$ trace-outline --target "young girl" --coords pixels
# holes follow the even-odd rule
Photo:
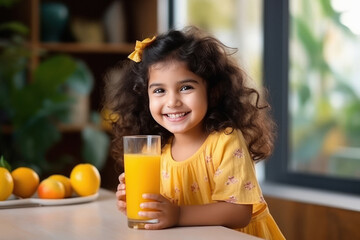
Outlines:
[[[213,37],[204,35],[201,31],[195,28],[189,28],[182,31],[172,30],[165,34],[137,43],[135,49],[122,69],[120,78],[107,82],[105,106],[118,117],[113,123],[114,140],[113,145],[113,154],[116,159],[123,159],[122,135],[155,134],[162,136],[161,181],[161,195],[145,194],[143,198],[153,200],[141,204],[142,209],[153,209],[153,211],[140,211],[139,215],[159,220],[158,223],[145,225],[147,229],[160,229],[175,226],[221,225],[267,239],[285,239],[270,214],[255,175],[254,164],[270,155],[273,147],[275,125],[269,114],[269,107],[266,101],[260,98],[260,93],[249,85],[244,73],[232,58],[226,47]],[[119,210],[126,214],[125,177],[123,173],[119,177],[120,182],[116,193]]]

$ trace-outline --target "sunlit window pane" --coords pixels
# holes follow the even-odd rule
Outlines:
[[[252,79],[260,84],[262,81],[262,48],[263,44],[262,11],[262,0],[224,0],[220,1],[216,0],[174,0],[174,22],[175,28],[180,29],[185,26],[190,25],[194,25],[211,33],[226,45],[233,48],[237,48],[238,52],[235,55],[241,65]]]
[[[354,0],[326,0],[322,1],[304,0],[290,0],[290,42],[289,93],[290,135],[291,142],[290,157],[290,170],[298,172],[339,177],[360,179],[360,39],[360,1]]]

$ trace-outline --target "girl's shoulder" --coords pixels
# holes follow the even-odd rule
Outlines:
[[[239,149],[247,153],[248,151],[247,145],[241,130],[238,129],[228,128],[227,129],[210,134],[207,140],[208,151],[209,150],[214,155],[219,156],[219,157],[229,153],[231,154]]]
[[[245,161],[238,161],[241,159],[251,159],[246,143],[241,130],[237,129],[228,128],[224,130],[214,133],[209,136],[211,138],[209,142],[208,149],[209,153],[212,157],[214,166],[216,168],[223,162],[233,162],[231,161],[240,162],[247,162]]]

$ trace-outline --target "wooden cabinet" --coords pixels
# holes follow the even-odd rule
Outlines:
[[[106,71],[120,61],[126,58],[129,53],[133,51],[135,44],[135,40],[141,40],[146,37],[152,36],[157,34],[157,0],[94,0],[90,1],[86,0],[55,0],[65,5],[69,13],[68,22],[64,32],[58,41],[42,41],[41,30],[41,4],[56,1],[38,0],[22,0],[15,4],[11,10],[2,9],[0,19],[2,21],[14,20],[23,22],[30,30],[27,43],[31,55],[29,63],[29,81],[31,81],[31,74],[43,58],[53,54],[62,53],[70,55],[85,62],[91,71],[95,80],[94,87],[90,95],[89,105],[91,111],[100,111],[102,98],[103,98],[104,78]],[[76,19],[81,19],[89,24],[87,25],[96,24],[98,32],[104,34],[98,37],[103,41],[95,41],[92,38],[82,39],[77,38],[72,25]],[[54,153],[68,149],[73,152],[78,151],[80,143],[79,141],[68,140],[76,138],[72,136],[77,134],[83,126],[72,126],[62,129],[63,139]],[[103,181],[103,185],[108,188],[111,188],[117,184],[117,174],[115,171],[115,160],[109,159],[102,173]],[[122,39],[119,41],[109,40],[109,33],[112,28],[104,23],[104,17],[108,18],[107,23],[115,26],[122,26]],[[111,6],[116,3],[121,6],[120,10],[115,15],[108,14],[112,10]],[[80,25],[80,30],[86,27],[86,23],[84,26]],[[119,23],[118,19],[124,22]],[[119,31],[117,27],[114,31]],[[112,19],[112,16],[117,18]],[[44,55],[40,53],[47,53]]]
[[[287,239],[297,240],[310,239],[323,240],[352,239],[360,239],[359,223],[360,221],[360,212],[325,206],[314,204],[300,202],[268,196],[264,195],[265,199],[269,206],[270,211],[282,232]]]

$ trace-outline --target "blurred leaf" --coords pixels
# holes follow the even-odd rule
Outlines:
[[[11,101],[11,108],[12,106],[14,112],[14,116],[13,121],[14,121],[14,125],[20,125],[27,121],[27,120],[39,110],[41,106],[41,102],[42,98],[40,97],[40,93],[41,89],[37,88],[32,85],[28,85],[25,87],[17,91],[14,91],[10,97]]]
[[[59,113],[67,109],[71,103],[69,98],[64,91],[60,91],[61,86],[75,70],[75,61],[70,57],[63,55],[59,55],[50,58],[42,62],[36,70],[35,73],[35,78],[34,82],[17,91],[13,92],[11,99],[11,104],[15,112],[14,121],[15,125],[20,125],[27,121],[31,117],[37,114],[39,114],[44,117],[55,113]]]
[[[65,83],[70,75],[73,74],[76,68],[76,64],[75,60],[70,57],[66,55],[57,55],[47,59],[41,63],[35,71],[34,76],[34,84],[38,87],[47,91],[47,92],[51,94],[47,94],[51,96],[52,93],[56,91],[61,84]]]
[[[10,172],[11,172],[11,167],[9,163],[5,160],[3,156],[1,156],[0,161],[0,167],[4,167],[5,168]]]
[[[333,8],[331,4],[331,1],[329,0],[320,0],[319,3],[320,1],[320,6],[322,9],[325,16],[325,17],[332,18],[336,15],[336,13]]]
[[[82,154],[84,159],[95,166],[99,169],[102,169],[105,164],[108,155],[108,151],[110,143],[110,141],[108,135],[102,131],[90,127],[86,127],[83,131],[82,133],[82,137],[84,142],[84,145]]]
[[[15,33],[23,35],[27,35],[29,31],[28,27],[27,27],[23,24],[19,22],[13,21],[9,22],[8,22],[0,24],[0,31],[11,31]]]
[[[299,94],[299,95],[301,106],[305,106],[303,105],[309,100],[311,96],[310,87],[308,85],[302,84],[301,85],[298,90]]]
[[[2,50],[0,56],[0,77],[2,82],[6,82],[11,88],[14,83],[13,81],[17,74],[24,72],[28,63],[28,58],[29,60],[30,55],[29,51],[23,46],[18,46],[10,45],[12,46],[7,46],[3,49]]]
[[[340,18],[341,14],[335,11],[332,6],[331,4],[331,0],[321,0],[320,2],[320,6],[322,9],[325,16],[330,19],[338,26],[340,30],[342,30],[344,34],[349,37],[353,37],[357,38],[358,37],[354,34],[352,32],[349,28],[342,23],[341,24]]]
[[[66,83],[67,86],[72,90],[80,94],[85,95],[89,94],[91,91],[93,87],[94,82],[94,78],[92,74],[90,69],[88,67],[83,61],[77,60],[76,63],[76,67],[75,71],[68,79]]]
[[[360,131],[360,101],[355,101],[349,104],[348,105],[344,110],[343,118],[346,120],[344,120],[345,126],[345,130],[347,135],[351,140],[352,144],[355,146],[360,146],[360,139],[359,135]]]
[[[39,167],[44,170],[47,166],[45,156],[48,150],[53,145],[60,140],[61,136],[56,126],[50,122],[45,118],[39,116],[35,116],[30,119],[23,125],[14,132],[14,139],[16,143],[16,147],[22,154],[26,160]]]
[[[11,98],[14,115],[13,120],[15,125],[21,125],[29,121],[33,117],[44,117],[52,115],[56,116],[56,114],[61,112],[66,111],[70,108],[71,101],[66,95],[65,93],[57,92],[53,93],[50,98],[46,98],[44,91],[46,90],[39,88],[35,85],[28,85],[28,86],[20,90],[13,93]]]
[[[309,27],[303,19],[299,18],[294,18],[293,20],[296,27],[297,32],[297,36],[304,47],[306,51],[309,61],[309,66],[313,68],[320,68],[320,65],[323,60],[322,59],[323,54],[322,53],[322,44],[320,40],[319,42],[313,34],[310,27]]]

